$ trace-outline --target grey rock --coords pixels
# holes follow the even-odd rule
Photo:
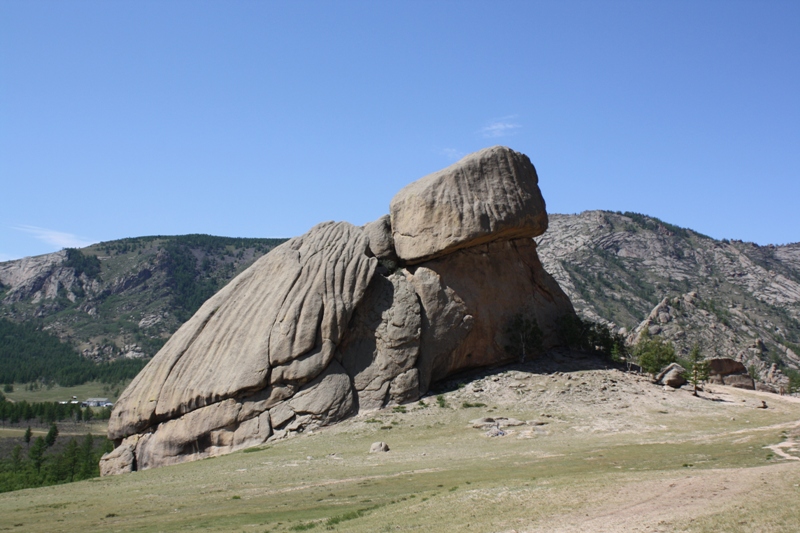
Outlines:
[[[493,427],[484,434],[488,437],[501,437],[506,436],[507,433],[498,427]]]
[[[724,384],[730,386],[743,389],[750,390],[755,390],[755,382],[749,375],[745,374],[731,374],[722,377]]]
[[[377,260],[366,255],[367,239],[361,230],[347,223],[322,223],[305,235],[288,241],[260,259],[206,302],[194,316],[177,331],[124,392],[115,406],[109,425],[109,438],[119,439],[205,406],[252,391],[288,383],[301,384],[312,380],[324,370],[333,358],[336,345],[341,339],[355,307],[364,294]]]
[[[389,447],[386,443],[381,441],[381,442],[373,442],[370,448],[369,453],[379,453],[391,451]]]
[[[716,375],[725,376],[733,374],[747,374],[747,370],[743,363],[730,358],[713,358],[708,360],[709,368],[709,373],[712,375]]]
[[[678,388],[685,384],[687,381],[684,376],[686,371],[682,366],[677,363],[672,363],[664,368],[660,373],[656,375],[655,382],[661,384],[669,386],[673,388]]]
[[[397,262],[398,258],[395,252],[391,226],[391,220],[389,215],[386,215],[373,222],[366,224],[363,229],[369,240],[369,249],[378,259],[387,259],[391,261]]]
[[[419,356],[421,327],[420,305],[416,294],[402,273],[394,273],[387,278],[379,275],[374,276],[361,305],[354,314],[349,329],[340,346],[337,357],[353,380],[358,396],[360,409],[379,409],[389,404],[416,399],[419,395],[418,372],[414,367]]]
[[[296,415],[309,415],[314,426],[325,425],[340,420],[353,413],[355,406],[355,399],[350,378],[338,362],[332,361],[322,374],[299,391],[287,402]]]
[[[555,281],[542,268],[537,256],[535,243],[530,238],[489,243],[458,251],[448,256],[423,263],[409,270],[409,280],[416,290],[423,307],[422,334],[418,367],[420,372],[420,391],[425,392],[432,381],[437,381],[456,371],[519,360],[520,354],[507,352],[507,329],[514,315],[523,314],[535,319],[544,335],[542,348],[547,349],[559,343],[555,328],[557,318],[574,312],[571,303]]]
[[[390,203],[391,224],[396,254],[406,262],[415,263],[447,254],[459,249],[497,240],[504,240],[541,235],[547,228],[547,215],[544,201],[539,190],[536,171],[527,156],[502,146],[494,146],[469,155],[453,165],[410,184],[397,193]]]
[[[536,320],[544,334],[543,349],[556,344],[555,320],[574,311],[569,301],[539,262],[534,241],[517,237],[545,230],[546,218],[533,167],[524,155],[499,147],[463,160],[462,164],[427,182],[435,195],[444,194],[442,186],[452,186],[459,200],[448,207],[465,210],[459,240],[436,252],[449,254],[405,268],[394,261],[391,224],[386,216],[360,229],[347,223],[324,223],[272,250],[212,297],[178,330],[118,399],[109,424],[109,435],[120,449],[103,460],[108,473],[161,466],[219,455],[335,423],[359,411],[418,400],[434,381],[463,370],[519,359],[506,351],[506,329],[514,315],[523,313]],[[503,418],[503,425],[522,425],[522,421]],[[483,224],[476,234],[476,220]]]
[[[135,448],[135,443],[138,439],[137,435],[132,442],[125,442],[110,452],[104,454],[100,461],[100,476],[117,475],[134,471],[135,456],[134,452]]]

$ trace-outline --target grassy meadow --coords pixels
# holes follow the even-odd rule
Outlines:
[[[589,370],[551,375],[502,371],[484,378],[481,387],[462,386],[442,395],[444,407],[433,396],[418,404],[361,415],[335,426],[233,454],[174,466],[56,486],[0,494],[0,531],[93,531],[146,532],[208,531],[277,532],[304,531],[473,531],[484,532],[583,531],[800,532],[800,453],[800,400],[723,387],[696,399],[688,391],[665,392],[645,380],[629,378],[617,371]],[[484,416],[517,418],[529,424],[505,428],[506,436],[489,437],[469,421]],[[387,441],[392,451],[372,454],[367,452],[374,441]],[[625,390],[613,397],[600,392],[602,383]],[[769,409],[758,408],[763,399],[769,402]]]

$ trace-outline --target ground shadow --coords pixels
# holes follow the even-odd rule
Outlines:
[[[523,363],[511,363],[461,371],[451,375],[444,379],[433,383],[425,396],[447,393],[457,389],[470,382],[486,378],[509,371],[516,371],[530,374],[547,375],[558,373],[567,373],[591,370],[603,370],[616,369],[622,371],[628,371],[626,364],[614,362],[598,354],[561,348],[557,348],[548,351],[534,359]]]

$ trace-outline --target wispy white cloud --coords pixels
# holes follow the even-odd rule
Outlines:
[[[32,235],[37,239],[58,248],[81,248],[93,244],[93,242],[73,234],[34,226],[23,225],[19,225],[12,228]]]
[[[453,148],[445,148],[441,150],[441,154],[450,159],[454,161],[461,159],[466,154],[463,152]]]
[[[511,116],[505,117],[493,121],[483,128],[480,131],[484,138],[495,138],[507,136],[515,134],[522,126],[512,120],[516,118],[515,114]]]

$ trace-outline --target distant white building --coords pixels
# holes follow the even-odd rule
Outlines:
[[[89,398],[80,404],[84,407],[113,407],[113,403],[109,402],[108,398]]]

